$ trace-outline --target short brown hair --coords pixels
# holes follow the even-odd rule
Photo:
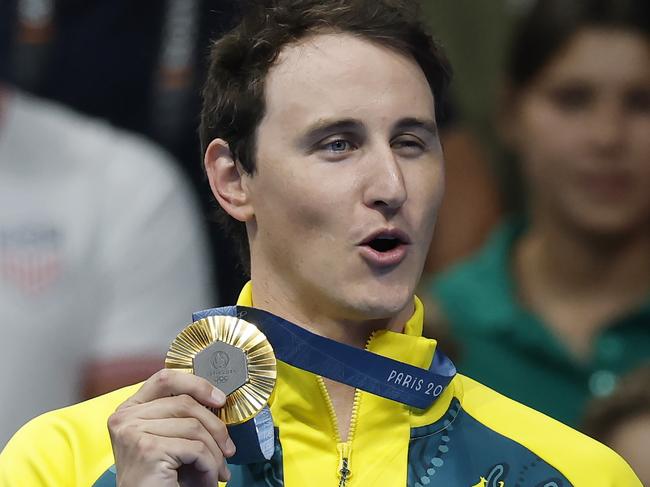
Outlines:
[[[506,66],[509,80],[516,89],[520,89],[530,84],[536,77],[562,50],[579,31],[588,27],[619,29],[638,33],[645,37],[649,35],[650,4],[645,0],[587,0],[568,2],[564,0],[538,0],[517,25],[510,43],[511,47]]]
[[[200,128],[201,149],[204,154],[208,144],[217,137],[228,143],[233,156],[247,173],[255,174],[256,130],[265,113],[264,85],[267,73],[284,47],[310,35],[327,32],[350,33],[411,57],[418,63],[425,75],[433,93],[438,117],[451,74],[449,63],[440,48],[433,40],[420,21],[418,0],[260,0],[247,3],[243,10],[244,15],[237,26],[211,46],[207,79],[204,86]],[[250,272],[249,249],[244,223],[235,220],[219,207],[217,217],[225,232],[236,240],[246,272]]]

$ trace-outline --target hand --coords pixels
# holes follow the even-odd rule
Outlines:
[[[229,480],[230,474],[224,459],[235,454],[235,447],[228,434],[225,424],[206,407],[223,407],[226,398],[223,392],[213,386],[205,379],[183,372],[165,369],[151,376],[135,394],[122,404],[108,419],[108,426],[117,468],[117,485],[121,487],[164,487],[195,486],[216,487],[218,482]]]

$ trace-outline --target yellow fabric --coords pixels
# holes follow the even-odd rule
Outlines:
[[[16,433],[0,455],[0,487],[39,487],[92,486],[99,476],[114,463],[106,422],[108,418],[120,404],[137,391],[139,385],[124,388],[88,401],[41,415],[28,423]]]
[[[288,487],[321,486],[339,486],[339,472],[342,455],[349,456],[349,476],[347,486],[406,486],[408,453],[411,428],[431,424],[443,416],[453,398],[458,399],[467,413],[489,428],[523,445],[556,468],[579,487],[636,487],[641,485],[625,462],[609,449],[557,422],[513,401],[459,374],[429,410],[421,411],[363,392],[358,393],[355,428],[346,444],[341,442],[327,393],[321,379],[315,375],[279,362],[277,387],[270,404],[275,423],[279,427],[283,456],[284,485]],[[140,386],[136,385],[116,391],[84,403],[45,414],[29,423],[17,433],[0,456],[0,487],[41,486],[89,487],[114,462],[106,426],[107,417]],[[415,297],[415,311],[402,334],[379,330],[369,341],[368,350],[423,368],[429,367],[437,342],[422,337],[423,307]],[[250,284],[242,290],[238,304],[253,305]]]
[[[404,441],[378,441],[378,432],[382,438],[408,439],[411,427],[434,422],[445,413],[452,398],[451,394],[445,393],[425,415],[402,404],[359,391],[356,427],[346,443],[341,442],[332,410],[328,406],[329,400],[327,393],[316,375],[279,362],[278,381],[271,409],[275,421],[279,428],[283,454],[285,486],[304,486],[307,479],[318,479],[318,485],[338,485],[342,450],[349,456],[349,484],[366,486],[383,485],[397,486],[406,485],[407,457],[408,443]],[[419,299],[415,297],[415,312],[405,325],[404,334],[387,331],[377,331],[367,345],[367,350],[422,368],[428,368],[437,342],[421,337],[424,309]],[[240,294],[239,304],[252,306],[251,286],[247,285]]]

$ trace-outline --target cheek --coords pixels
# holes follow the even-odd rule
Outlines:
[[[429,162],[421,170],[411,172],[408,176],[407,186],[408,190],[408,202],[410,217],[415,221],[417,226],[426,229],[430,228],[432,229],[445,192],[445,187],[444,164],[440,162]]]
[[[580,135],[580,130],[575,121],[570,119],[546,103],[540,102],[532,102],[525,106],[518,121],[516,148],[525,178],[533,188],[538,184],[543,184],[548,181],[561,181],[571,172],[573,167],[579,160],[578,147]]]
[[[424,206],[428,211],[425,212],[428,219],[435,221],[439,209],[442,203],[445,191],[445,178],[443,166],[441,166],[439,170],[435,172],[428,182],[422,190],[422,198],[425,202]]]
[[[278,228],[282,228],[279,245],[284,245],[281,241],[293,239],[298,234],[305,243],[314,235],[324,236],[330,232],[333,218],[331,216],[338,210],[337,205],[340,200],[335,191],[322,184],[314,184],[312,180],[306,180],[295,174],[287,174],[270,184],[265,185],[262,201],[256,212],[258,217],[258,225],[261,231],[268,235],[276,235]]]
[[[632,162],[639,173],[643,173],[648,177],[650,174],[650,115],[642,119],[630,124],[628,132],[629,141],[628,146]]]

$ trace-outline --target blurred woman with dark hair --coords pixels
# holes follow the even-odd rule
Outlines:
[[[440,315],[435,321],[462,345],[457,361],[460,370],[513,398],[575,426],[589,397],[606,395],[613,390],[617,377],[650,357],[650,42],[648,1],[593,0],[574,2],[547,0],[538,2],[521,23],[513,40],[500,121],[504,141],[516,156],[526,189],[526,216],[505,222],[476,256],[438,277],[428,289]]]

